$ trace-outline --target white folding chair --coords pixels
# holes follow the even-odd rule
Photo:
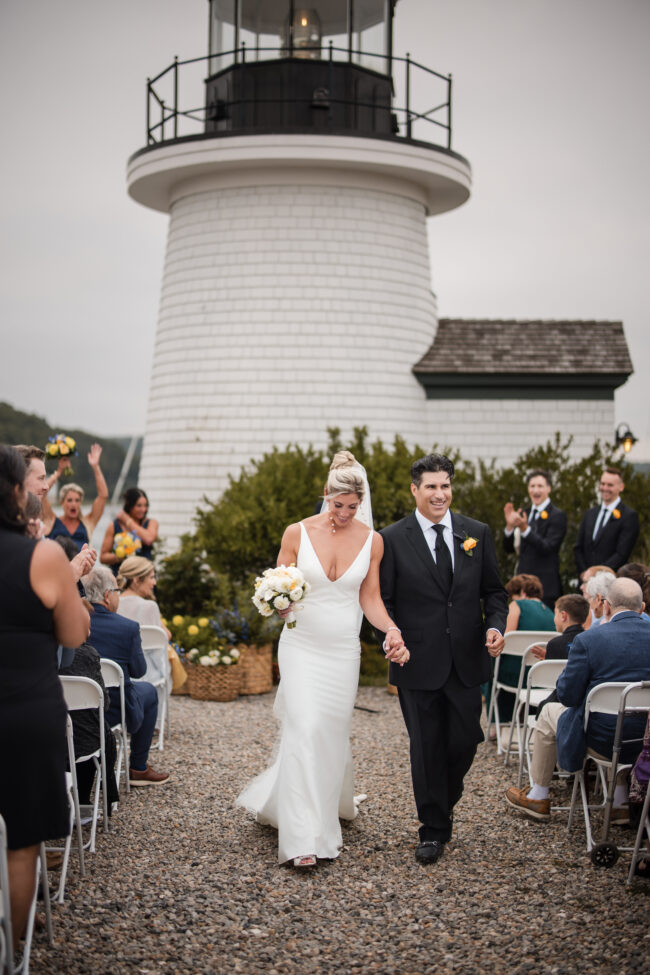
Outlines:
[[[124,673],[120,665],[116,662],[107,658],[101,658],[100,662],[102,675],[106,688],[115,688],[119,689],[121,719],[117,724],[113,725],[111,729],[116,736],[118,744],[115,778],[119,788],[120,777],[123,769],[126,786],[126,791],[130,792],[128,752],[128,739],[126,723],[125,696],[125,682]]]
[[[8,866],[7,861],[7,845],[6,826],[4,820],[0,815],[0,972],[6,971],[8,975],[14,975],[14,964],[13,943],[11,921],[11,910],[9,894]]]
[[[96,682],[86,677],[60,676],[64,697],[69,711],[98,709],[100,747],[87,755],[80,756],[75,759],[76,764],[92,760],[96,771],[95,793],[94,804],[90,807],[81,807],[90,809],[92,818],[90,840],[84,846],[94,853],[97,825],[99,813],[99,798],[101,793],[103,804],[103,827],[105,832],[109,830],[107,791],[106,755],[104,721],[104,691]]]
[[[49,945],[53,945],[53,935],[52,918],[48,874],[47,870],[45,845],[41,842],[39,855],[36,860],[36,868],[34,893],[30,907],[24,938],[23,954],[19,963],[14,965],[9,971],[16,975],[29,975],[29,966],[35,921],[38,888],[40,883],[46,915],[46,927]]]
[[[165,632],[161,627],[150,625],[140,625],[142,646],[147,664],[147,670],[144,676],[138,679],[149,682],[155,686],[158,694],[158,715],[156,725],[159,731],[157,747],[162,751],[164,747],[165,722],[169,732],[169,715],[168,700],[171,693],[171,669],[168,656],[168,640]]]
[[[610,808],[614,790],[614,780],[618,772],[631,768],[631,764],[620,764],[614,759],[602,759],[597,757],[589,747],[587,752],[583,768],[575,774],[571,803],[568,820],[568,830],[572,826],[574,810],[579,789],[581,797],[588,853],[594,848],[590,817],[590,810]],[[640,712],[650,710],[650,687],[632,682],[608,682],[597,685],[589,692],[585,706],[584,729],[586,734],[590,715],[599,713],[618,717],[621,710],[627,712]],[[585,771],[590,760],[596,765],[602,788],[603,802],[589,805],[587,795]],[[606,773],[609,773],[611,790],[609,790]]]
[[[63,847],[46,846],[46,850],[62,851],[63,857],[59,882],[56,899],[59,904],[63,904],[72,839],[73,827],[76,832],[81,876],[85,876],[84,848],[76,771],[72,720],[68,713],[66,723],[66,735],[68,755],[69,772],[66,772],[66,782],[70,812],[70,830]]]
[[[497,748],[497,755],[505,754],[504,764],[508,764],[511,750],[519,697],[523,684],[523,679],[526,667],[538,659],[528,652],[533,645],[546,645],[548,641],[559,634],[546,631],[533,631],[517,630],[505,634],[505,644],[502,653],[496,658],[495,663],[490,702],[487,719],[488,737],[493,715],[495,720]],[[498,701],[498,695],[501,690],[514,695],[515,699],[513,707],[513,719],[511,723],[507,747],[503,748],[501,737],[501,724]],[[502,658],[507,655],[520,658],[520,663],[517,683],[513,684],[499,678],[500,663]],[[520,730],[517,726],[519,743],[521,741]]]
[[[521,723],[522,733],[518,778],[517,786],[520,787],[523,774],[524,762],[530,770],[530,739],[536,723],[536,715],[530,715],[530,707],[537,707],[555,687],[558,679],[566,665],[566,660],[545,660],[537,661],[531,668],[528,673],[526,690],[519,693],[524,695],[524,708],[523,719]]]

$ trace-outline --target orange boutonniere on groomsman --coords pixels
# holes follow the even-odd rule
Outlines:
[[[543,520],[547,520],[549,516],[547,510],[544,510],[540,512],[540,519]]]
[[[462,543],[462,547],[466,554],[468,554],[471,558],[473,555],[473,550],[478,543],[478,539],[471,537],[466,537]]]
[[[619,509],[620,508],[615,508],[612,512],[612,517],[618,520],[619,519],[621,518],[621,513]]]

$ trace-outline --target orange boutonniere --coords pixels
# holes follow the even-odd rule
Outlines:
[[[549,516],[547,510],[545,509],[541,511],[539,516],[541,520],[547,520]]]
[[[612,517],[618,520],[619,519],[621,518],[621,514],[620,510],[617,508],[612,511]]]
[[[462,547],[466,554],[472,557],[473,555],[473,550],[476,546],[478,542],[477,538],[470,537],[466,537],[462,543]]]

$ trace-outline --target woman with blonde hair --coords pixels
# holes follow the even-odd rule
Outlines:
[[[359,677],[360,653],[359,633],[364,613],[372,625],[386,633],[385,653],[399,665],[410,659],[399,630],[386,611],[379,592],[379,565],[383,552],[383,540],[372,528],[369,492],[365,471],[347,450],[334,456],[326,483],[324,511],[288,526],[283,535],[277,564],[296,564],[311,586],[295,628],[284,627],[280,640],[278,657],[281,679],[274,710],[283,725],[275,763],[247,786],[236,802],[255,814],[257,821],[277,828],[279,863],[290,861],[297,867],[313,867],[319,858],[336,859],[343,843],[339,818],[355,819],[354,776],[349,734]]]
[[[140,556],[130,556],[121,563],[116,581],[121,589],[117,613],[142,625],[151,625],[159,627],[165,631],[168,641],[172,634],[163,623],[159,608],[154,597],[154,590],[156,581],[154,564],[149,560]],[[169,645],[168,655],[171,671],[173,690],[178,690],[187,681],[187,675],[174,648]]]
[[[59,502],[64,509],[60,519],[55,513],[46,497],[42,498],[44,523],[47,537],[53,540],[60,536],[70,537],[80,551],[84,545],[89,545],[94,531],[103,513],[108,496],[108,490],[105,479],[100,467],[102,447],[95,443],[88,454],[88,462],[94,474],[97,494],[88,514],[84,516],[82,509],[84,490],[77,484],[69,483],[61,487],[59,494]],[[58,468],[50,478],[48,484],[52,483],[57,479],[68,462],[68,458],[62,458]]]

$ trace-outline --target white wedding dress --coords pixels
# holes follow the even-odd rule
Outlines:
[[[360,659],[359,635],[362,619],[358,591],[369,570],[372,531],[350,567],[336,581],[329,580],[322,567],[303,523],[297,564],[312,587],[303,604],[295,628],[284,627],[279,644],[280,683],[273,711],[282,723],[281,737],[273,764],[246,786],[236,802],[254,814],[259,822],[277,827],[279,863],[312,853],[321,858],[336,858],[343,843],[339,818],[354,819],[357,812],[354,799],[354,778],[349,732],[358,683]]]

